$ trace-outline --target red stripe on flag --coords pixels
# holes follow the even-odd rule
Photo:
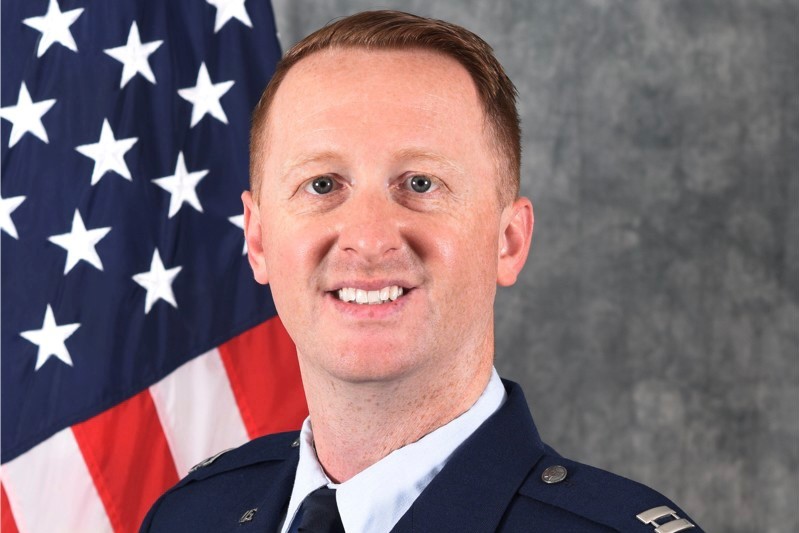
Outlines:
[[[86,421],[71,427],[115,532],[135,532],[152,504],[163,492],[178,481],[178,475],[152,399],[147,390]]]
[[[0,486],[0,530],[4,533],[18,533],[18,529],[15,522],[8,500],[5,489],[1,483]]]
[[[299,429],[308,412],[297,360],[295,345],[277,316],[221,345],[219,351],[250,439],[267,434]]]

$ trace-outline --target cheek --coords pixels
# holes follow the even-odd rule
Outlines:
[[[312,273],[313,265],[311,259],[314,255],[314,241],[312,237],[312,232],[303,231],[301,227],[293,227],[278,220],[272,220],[269,224],[265,225],[266,229],[263,240],[270,289],[278,312],[283,320],[293,320],[297,310],[301,307],[308,287],[313,277]]]
[[[494,222],[491,216],[483,216],[465,217],[450,227],[446,233],[447,237],[437,239],[434,245],[437,252],[446,266],[454,273],[461,273],[466,276],[495,276],[497,265],[497,248],[498,238]],[[478,283],[478,279],[473,279],[471,283]]]
[[[427,239],[429,255],[423,259],[434,286],[437,304],[434,313],[447,322],[455,335],[468,335],[469,329],[477,322],[490,315],[496,289],[497,267],[497,230],[492,231],[493,225],[492,216],[488,215],[483,217],[465,217],[453,224],[447,224],[446,227],[428,228]]]
[[[309,282],[313,277],[313,267],[309,260],[313,255],[313,240],[300,228],[290,226],[274,219],[268,226],[264,238],[264,248],[269,278],[269,286],[277,312],[290,335],[297,342],[303,338],[303,333],[311,326],[311,317],[314,313],[308,306],[308,292]]]
[[[298,270],[305,270],[318,263],[325,252],[325,243],[331,240],[318,227],[299,223],[289,224],[282,220],[270,220],[265,226],[263,242],[265,251],[271,272],[290,278],[293,273],[299,274]]]

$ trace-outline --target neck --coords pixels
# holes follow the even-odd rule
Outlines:
[[[301,367],[311,420],[317,457],[329,477],[335,482],[344,482],[396,450],[419,439],[464,413],[473,405],[485,389],[492,371],[492,359],[490,351],[487,357],[476,358],[474,365],[461,364],[445,372],[422,371],[387,382],[346,382],[303,368],[301,356]]]

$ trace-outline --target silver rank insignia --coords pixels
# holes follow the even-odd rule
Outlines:
[[[193,466],[189,471],[189,474],[201,468],[203,468],[211,464],[224,454],[234,449],[235,448],[230,448],[223,450],[212,456]]]
[[[680,518],[673,510],[666,506],[660,506],[646,511],[637,515],[638,520],[645,524],[651,525],[655,527],[655,533],[675,533],[696,527],[695,525],[685,519]],[[659,521],[668,516],[670,520],[661,524]]]

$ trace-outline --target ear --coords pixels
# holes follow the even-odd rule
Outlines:
[[[503,210],[502,223],[499,243],[498,258],[497,283],[501,286],[509,286],[514,284],[526,261],[531,244],[534,221],[533,207],[529,198],[521,197]]]
[[[267,284],[268,280],[267,267],[263,244],[263,227],[260,220],[260,213],[252,198],[250,191],[245,191],[241,196],[243,204],[244,214],[244,232],[248,250],[248,259],[254,273],[254,277],[257,282],[261,284]]]

